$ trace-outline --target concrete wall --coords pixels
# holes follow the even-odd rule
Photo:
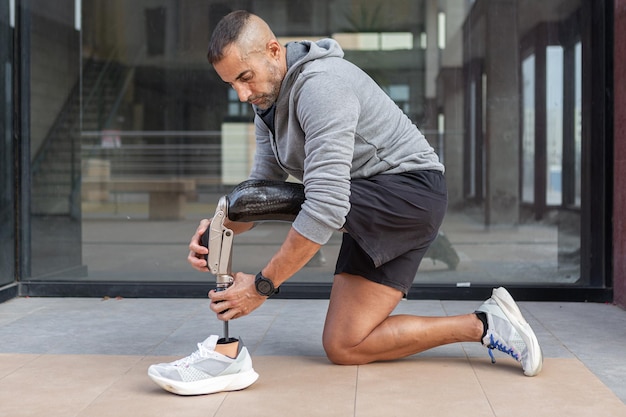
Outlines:
[[[626,166],[626,107],[623,103],[626,103],[626,0],[615,0],[615,25],[614,29],[615,37],[614,78],[614,155],[614,204],[613,215],[614,271],[613,275],[614,285],[614,299],[617,304],[626,309],[626,214]]]

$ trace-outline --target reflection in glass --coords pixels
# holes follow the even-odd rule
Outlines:
[[[534,187],[535,177],[534,173],[535,155],[535,56],[533,54],[523,60],[522,67],[523,89],[523,110],[522,151],[522,201],[525,203],[534,203]]]
[[[574,110],[574,138],[575,160],[575,172],[574,176],[575,188],[575,194],[574,205],[579,208],[581,204],[581,174],[582,176],[581,167],[582,139],[582,47],[581,42],[577,42],[575,46],[575,90],[574,99],[575,103]]]
[[[123,2],[83,0],[81,32],[75,32],[72,16],[33,0],[32,73],[45,78],[33,85],[32,149],[39,154],[53,129],[54,120],[64,116],[73,128],[47,143],[65,143],[62,154],[75,156],[67,160],[63,174],[74,185],[63,188],[48,185],[56,204],[39,204],[43,214],[33,212],[33,222],[41,222],[62,252],[54,275],[47,275],[52,265],[42,251],[32,253],[37,279],[56,278],[111,281],[212,281],[212,277],[195,272],[186,264],[186,246],[200,219],[211,216],[219,197],[248,174],[255,149],[252,111],[211,69],[205,58],[207,38],[221,17],[235,8],[246,8],[266,19],[281,41],[334,37],[342,45],[346,58],[366,70],[421,129],[446,163],[450,203],[441,238],[423,263],[415,283],[519,283],[526,284],[573,283],[578,272],[565,274],[559,268],[559,228],[553,221],[526,215],[486,228],[487,189],[494,198],[520,189],[506,204],[535,207],[536,191],[545,189],[545,204],[557,207],[562,203],[563,126],[572,116],[563,114],[563,47],[554,45],[546,48],[545,83],[537,72],[538,55],[525,49],[513,72],[496,63],[510,63],[510,50],[498,49],[488,39],[534,39],[540,37],[543,21],[567,20],[578,11],[580,1],[554,6],[539,0],[517,1],[503,9],[495,7],[487,14],[483,2],[438,2],[395,0],[384,2],[333,0],[311,2],[253,1],[155,2],[142,0]],[[257,273],[278,248],[290,225],[268,222],[235,239],[234,269]],[[574,218],[582,200],[581,185],[583,80],[581,61],[582,43],[575,46],[575,196]],[[341,236],[338,231],[316,259],[295,276],[293,281],[330,283]],[[515,156],[514,161],[492,152],[491,144],[508,143]],[[546,146],[537,147],[537,118],[545,116]],[[505,108],[515,117],[493,124],[492,111]],[[518,19],[514,28],[498,25],[500,16]],[[488,178],[501,178],[506,189],[499,194]],[[43,51],[55,51],[54,73]],[[55,90],[54,100],[45,92],[44,85]],[[509,98],[498,92],[516,90]],[[45,33],[56,33],[59,37],[45,38]],[[546,101],[538,107],[537,96]],[[538,112],[545,105],[545,115]]]
[[[546,148],[547,162],[546,166],[547,172],[546,197],[546,201],[548,205],[560,205],[562,202],[562,174],[563,152],[563,50],[561,46],[548,46],[546,52]]]

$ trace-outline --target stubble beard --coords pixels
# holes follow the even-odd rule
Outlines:
[[[279,95],[282,81],[282,77],[274,66],[270,67],[271,81],[272,86],[270,91],[266,93],[260,95],[248,100],[250,102],[254,101],[261,100],[256,106],[262,110],[266,110],[270,108],[276,102]]]

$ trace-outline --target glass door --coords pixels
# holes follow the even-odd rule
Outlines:
[[[0,4],[0,133],[1,142],[0,147],[0,287],[14,281],[15,254],[15,234],[14,187],[15,178],[14,173],[13,106],[13,36],[15,25],[14,1],[2,0]]]

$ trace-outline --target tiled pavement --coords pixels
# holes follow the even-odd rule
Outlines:
[[[492,366],[485,349],[478,344],[465,343],[444,346],[403,360],[359,366],[336,366],[327,362],[320,341],[327,300],[269,300],[253,314],[230,323],[231,335],[239,335],[250,350],[260,380],[244,391],[183,398],[160,390],[145,374],[150,364],[185,356],[195,350],[195,344],[211,333],[220,333],[222,328],[208,308],[207,300],[177,299],[16,298],[0,305],[0,416],[92,417],[105,416],[306,416],[504,416],[626,416],[626,363],[623,352],[626,341],[626,312],[612,305],[587,303],[523,302],[519,304],[540,339],[546,360],[540,376],[527,378],[515,362],[501,354]],[[426,315],[452,315],[472,311],[479,303],[468,301],[402,301],[396,312]]]

